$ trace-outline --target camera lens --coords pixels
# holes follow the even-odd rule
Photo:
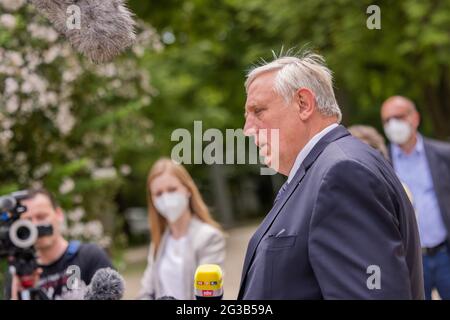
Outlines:
[[[18,228],[17,233],[17,237],[21,240],[26,240],[30,237],[31,233],[29,228],[24,226],[22,226]]]
[[[9,236],[11,241],[16,247],[23,248],[28,248],[34,245],[38,237],[38,232],[37,228],[31,221],[27,220],[16,220],[11,226],[9,232]]]

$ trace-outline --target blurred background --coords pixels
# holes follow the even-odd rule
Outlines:
[[[124,272],[130,285],[127,297],[135,297],[145,264],[149,238],[146,216],[146,175],[153,162],[161,156],[169,156],[174,145],[170,138],[173,130],[184,127],[192,132],[194,120],[203,120],[203,128],[233,129],[242,128],[245,98],[244,81],[246,71],[261,58],[268,59],[283,50],[308,48],[323,55],[334,72],[336,96],[343,112],[344,125],[369,124],[382,131],[379,116],[380,105],[388,96],[400,94],[412,98],[423,117],[421,130],[425,135],[442,139],[450,138],[450,0],[359,1],[349,0],[281,0],[277,1],[255,0],[240,1],[234,0],[129,0],[128,4],[139,20],[138,43],[128,52],[109,64],[95,65],[75,53],[42,16],[22,0],[1,0],[0,8],[0,195],[31,186],[44,186],[55,193],[66,213],[67,237],[96,242],[109,251],[117,268]],[[270,208],[275,194],[284,180],[279,176],[259,176],[259,165],[187,165],[214,216],[229,232],[230,281],[237,287],[247,242],[257,224]],[[381,30],[369,30],[366,25],[368,5],[377,4],[381,10]],[[234,286],[228,296],[234,299]]]

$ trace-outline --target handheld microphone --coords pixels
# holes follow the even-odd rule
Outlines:
[[[40,12],[44,14],[54,26],[57,31],[63,34],[77,51],[90,59],[93,63],[103,63],[108,62],[132,45],[133,45],[136,39],[135,30],[136,23],[133,19],[133,15],[126,6],[123,0],[30,0]]]
[[[195,295],[197,300],[221,300],[223,297],[223,274],[220,266],[213,264],[205,264],[198,267],[195,273],[194,285],[194,289]]]

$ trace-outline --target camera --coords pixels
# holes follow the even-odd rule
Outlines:
[[[35,226],[30,220],[21,220],[20,217],[26,211],[26,207],[21,204],[21,201],[28,197],[28,191],[18,191],[6,196],[0,197],[0,257],[5,257],[13,255],[18,252],[32,248],[39,237],[53,234],[52,226],[50,225]]]
[[[38,267],[35,250],[34,246],[39,237],[47,236],[53,234],[52,224],[36,226],[29,220],[20,219],[22,214],[28,209],[20,202],[30,197],[28,191],[18,191],[7,195],[0,197],[0,258],[6,258],[10,267],[14,267],[15,273],[21,280],[22,287],[26,288],[27,295],[29,299],[43,299],[41,292],[32,288],[34,284],[30,281],[30,277]]]

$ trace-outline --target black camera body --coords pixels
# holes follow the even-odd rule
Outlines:
[[[6,258],[10,267],[14,267],[16,275],[21,278],[23,287],[29,287],[31,292],[33,284],[27,280],[33,273],[38,268],[38,264],[36,258],[36,252],[34,246],[39,237],[53,235],[53,229],[51,225],[36,226],[29,220],[20,219],[22,214],[28,209],[20,203],[23,200],[29,197],[28,191],[19,191],[8,195],[0,197],[0,258]]]

